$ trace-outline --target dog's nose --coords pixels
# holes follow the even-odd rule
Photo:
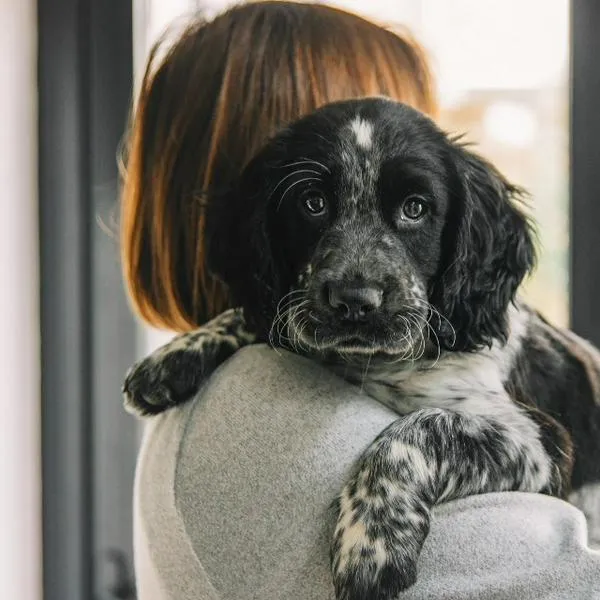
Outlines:
[[[380,307],[382,303],[383,294],[382,290],[375,287],[359,287],[333,283],[328,286],[329,305],[333,308],[346,320],[357,321],[364,320],[368,314],[374,311]]]

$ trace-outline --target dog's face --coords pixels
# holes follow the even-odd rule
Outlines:
[[[404,105],[382,99],[367,99],[331,104],[298,121],[269,142],[244,171],[229,195],[214,202],[208,216],[209,260],[263,336],[270,335],[309,350],[371,355],[379,353],[415,359],[433,342],[447,348],[470,350],[506,336],[506,310],[521,280],[533,264],[534,254],[528,223],[510,198],[516,191],[492,167],[451,140],[426,117]]]
[[[291,294],[283,299],[286,304],[279,307],[285,335],[305,346],[346,352],[402,354],[412,354],[422,342],[421,331],[426,327],[429,310],[427,290],[439,267],[442,234],[449,203],[447,177],[436,140],[442,134],[420,125],[417,115],[402,119],[368,106],[358,113],[349,113],[347,119],[307,121],[280,146],[275,155],[284,158],[263,191],[272,196],[269,218],[269,238],[277,243],[277,252],[289,269]]]

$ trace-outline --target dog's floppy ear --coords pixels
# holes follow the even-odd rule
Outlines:
[[[524,195],[524,191],[508,182],[494,167],[456,141],[450,141],[451,167],[455,175],[451,190],[450,209],[444,234],[443,246],[446,259],[433,287],[433,302],[454,327],[455,332],[442,329],[440,339],[445,348],[468,351],[491,345],[494,340],[506,341],[508,334],[507,308],[514,299],[519,285],[535,264],[534,234],[531,223],[519,205]]]
[[[228,286],[234,305],[243,307],[246,320],[260,337],[267,334],[281,294],[280,278],[281,274],[275,263],[275,255],[268,229],[269,213],[269,200],[266,186],[267,174],[263,172],[265,160],[260,154],[246,166],[238,179],[223,193],[211,194],[207,207],[205,238],[208,268]]]

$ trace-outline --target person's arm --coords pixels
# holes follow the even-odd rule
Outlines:
[[[425,542],[419,562],[419,578],[416,585],[400,596],[404,600],[414,600],[426,598],[474,600],[589,600],[600,598],[600,553],[588,548],[585,515],[567,502],[544,495],[515,492],[504,492],[472,496],[440,505],[434,511],[430,533]]]
[[[359,458],[381,431],[398,416],[313,362],[285,352],[278,353],[264,346],[252,346],[236,353],[206,384],[194,401],[150,419],[138,465],[135,496],[136,566],[140,600],[213,600],[328,600],[334,598],[328,551],[336,515],[330,507],[352,473]],[[593,598],[599,591],[600,556],[586,549],[582,514],[563,502],[537,495],[509,493],[478,496],[435,508],[430,534],[418,564],[419,578],[415,587],[402,594],[402,598],[520,599],[549,598]]]

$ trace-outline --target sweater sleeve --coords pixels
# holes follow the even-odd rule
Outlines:
[[[136,573],[139,600],[329,600],[333,598],[328,551],[335,516],[330,507],[363,451],[397,415],[318,365],[300,357],[259,345],[240,350],[209,379],[194,401],[148,420],[138,464],[134,500]],[[419,565],[419,581],[403,598],[519,599],[548,598],[600,598],[600,556],[587,548],[582,514],[564,502],[535,494],[491,494],[461,500],[437,507]]]

